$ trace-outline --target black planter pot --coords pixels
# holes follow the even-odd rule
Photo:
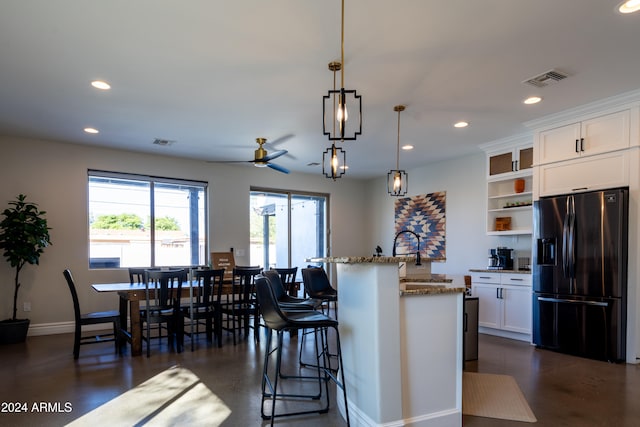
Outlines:
[[[8,319],[6,320],[0,321],[0,345],[20,343],[25,341],[30,323],[30,319],[18,319],[16,320]]]

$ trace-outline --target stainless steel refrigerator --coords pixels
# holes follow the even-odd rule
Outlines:
[[[628,190],[623,188],[542,198],[534,204],[533,297],[533,343],[539,347],[599,360],[620,361],[625,360],[626,344],[627,245],[628,239]]]

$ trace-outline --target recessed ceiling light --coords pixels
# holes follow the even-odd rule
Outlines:
[[[87,133],[94,134],[98,134],[99,132],[99,130],[89,127],[87,127],[83,130]]]
[[[468,126],[469,124],[469,123],[465,121],[461,121],[454,124],[454,127],[459,128],[463,128]]]
[[[623,14],[627,14],[635,12],[639,10],[640,10],[640,0],[628,0],[621,3],[618,7],[618,11]]]
[[[103,90],[109,90],[111,87],[107,82],[99,80],[96,80],[91,82],[91,85],[95,88]]]
[[[529,105],[539,103],[542,99],[541,97],[535,96],[531,96],[533,97],[529,97],[524,100],[523,103]]]
[[[415,147],[414,146],[410,144],[405,144],[407,145],[403,145],[402,148],[404,150],[411,150]]]

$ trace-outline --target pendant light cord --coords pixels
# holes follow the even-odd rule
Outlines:
[[[400,148],[399,144],[400,136],[400,114],[401,110],[399,108],[398,111],[398,120],[397,139],[397,155],[396,170],[399,170],[399,156]]]

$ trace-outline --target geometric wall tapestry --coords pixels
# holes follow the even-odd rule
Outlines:
[[[405,230],[413,231],[420,236],[420,254],[429,258],[446,258],[446,217],[445,213],[446,201],[446,191],[396,199],[395,204],[395,233]],[[397,238],[396,251],[398,255],[417,252],[417,239],[410,233],[404,233]]]

